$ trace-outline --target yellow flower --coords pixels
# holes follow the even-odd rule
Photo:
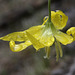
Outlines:
[[[75,27],[71,27],[71,28],[67,30],[67,34],[70,35],[72,34],[74,42],[75,40]]]
[[[59,11],[54,12],[56,11],[51,11],[51,21],[53,21],[49,23],[48,21],[48,17],[45,17],[44,19],[44,23],[42,25],[34,26],[24,31],[20,32],[16,32],[12,33],[0,38],[1,39],[5,41],[10,41],[9,46],[10,44],[10,49],[15,52],[17,52],[21,51],[31,45],[33,45],[33,46],[37,51],[41,48],[44,48],[45,47],[47,55],[47,57],[49,57],[50,47],[50,46],[54,45],[53,44],[55,40],[55,44],[57,56],[57,61],[59,57],[59,51],[60,53],[60,57],[62,57],[62,49],[60,43],[63,43],[61,44],[66,45],[72,43],[73,39],[71,36],[64,33],[60,31],[59,30],[59,29],[63,29],[66,25],[68,18],[62,11],[58,10]],[[24,42],[24,43],[19,44],[15,44],[15,41]]]
[[[57,60],[57,62],[59,58],[59,54],[61,58],[63,56],[62,49],[60,44],[61,42],[64,46],[65,45],[69,44],[73,42],[73,38],[70,36],[60,31],[59,30],[59,29],[63,29],[65,26],[67,22],[68,18],[62,11],[55,11],[57,12],[52,11],[51,14],[51,19],[52,23],[49,23],[48,21],[48,17],[45,17],[44,20],[45,20],[43,24],[45,25],[41,25],[33,27],[27,30],[26,29],[26,34],[28,38],[32,43],[35,49],[38,50],[41,48],[44,48],[45,46],[46,52],[46,57],[49,58],[50,48],[50,46],[52,46],[55,40],[56,55]]]

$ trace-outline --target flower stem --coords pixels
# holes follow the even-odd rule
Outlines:
[[[51,22],[51,0],[48,0],[48,5],[49,17],[49,22]]]

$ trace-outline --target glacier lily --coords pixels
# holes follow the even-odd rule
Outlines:
[[[59,10],[55,12],[56,11],[51,11],[51,6],[50,8],[51,2],[51,0],[48,0],[48,4],[49,16],[46,16],[44,19],[44,21],[42,25],[34,26],[24,31],[11,33],[5,36],[0,38],[0,40],[9,41],[10,49],[14,52],[18,52],[23,50],[28,47],[28,46],[33,45],[33,46],[36,50],[37,51],[41,48],[45,48],[46,56],[46,58],[49,58],[50,54],[50,48],[53,44],[54,43],[55,43],[56,53],[56,58],[58,59],[56,59],[58,62],[59,56],[62,57],[63,55],[62,49],[60,43],[63,43],[61,44],[66,45],[72,43],[75,39],[75,33],[73,33],[73,31],[75,32],[75,29],[73,28],[69,29],[67,32],[67,34],[64,33],[59,30],[61,30],[65,27],[68,20],[68,16],[66,16],[63,12]],[[15,42],[17,41],[21,43],[20,44],[16,44]],[[72,35],[71,37],[70,35],[71,33]],[[69,35],[67,35],[68,33]]]
[[[64,28],[66,25],[68,18],[62,11],[58,10],[55,12],[56,11],[51,11],[51,22],[49,22],[49,18],[47,15],[44,19],[44,21],[42,25],[34,26],[24,31],[18,32],[16,32],[12,33],[0,38],[0,39],[5,41],[9,41],[10,49],[14,52],[18,52],[23,50],[28,47],[28,46],[33,45],[33,46],[37,51],[41,48],[45,48],[46,50],[46,57],[49,58],[50,50],[50,48],[53,44],[55,40],[56,55],[57,60],[57,62],[59,58],[59,54],[61,58],[63,56],[62,51],[62,49],[60,44],[61,42],[64,46],[65,45],[69,44],[73,42],[73,37],[62,32],[60,30]],[[15,41],[23,42],[25,43],[16,44],[15,45]],[[75,37],[75,34],[74,35]]]

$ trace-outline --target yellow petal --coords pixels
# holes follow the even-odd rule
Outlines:
[[[51,20],[53,18],[56,13],[55,11],[51,11]]]
[[[32,36],[27,30],[26,32],[27,36],[30,41],[33,45],[36,50],[37,50],[44,47],[44,45],[38,41],[34,36],[33,38],[33,34]]]
[[[39,26],[34,26],[28,29],[27,28],[27,32],[28,32],[33,35],[36,33],[41,29],[42,25],[37,25]]]
[[[75,27],[70,27],[72,28],[68,29],[66,33],[69,35],[71,35],[72,34],[74,42],[75,40]]]
[[[46,46],[48,46],[49,47],[50,45],[51,47],[54,42],[54,37],[51,35],[42,35],[39,37],[39,41]]]
[[[14,44],[16,43],[12,40],[11,42],[10,40],[9,46],[10,44],[10,49],[14,52],[18,52],[23,50],[32,44],[28,39],[25,43],[18,44]]]
[[[45,24],[48,20],[48,16],[47,16],[45,17],[44,17],[43,21],[44,21],[42,25],[46,25]]]
[[[15,33],[11,33],[5,36],[0,38],[0,40],[9,41],[13,40],[14,41],[23,41],[27,40],[26,32],[13,32]]]
[[[54,42],[54,37],[53,37],[51,29],[49,27],[47,28],[46,26],[42,26],[40,30],[34,35],[33,35],[38,41],[39,39],[39,43],[40,42],[46,46],[48,46],[48,47],[52,45]]]
[[[65,15],[62,11],[58,10],[58,12],[57,10],[55,14],[54,12],[51,17],[51,20],[54,25],[57,29],[63,29],[66,25],[68,20],[68,16]]]
[[[73,42],[73,38],[70,36],[60,31],[58,31],[54,33],[55,38],[60,42],[65,45],[69,44]]]

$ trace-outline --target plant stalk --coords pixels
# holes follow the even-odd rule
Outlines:
[[[48,0],[48,6],[49,16],[49,20],[47,21],[51,22],[51,0]]]

